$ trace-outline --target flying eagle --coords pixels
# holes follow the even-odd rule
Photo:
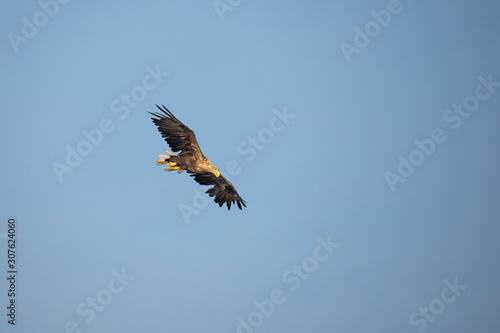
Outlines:
[[[239,209],[242,210],[242,205],[246,207],[245,202],[239,195],[232,184],[223,176],[220,173],[217,167],[212,164],[203,154],[199,146],[194,132],[180,121],[164,106],[160,107],[156,105],[164,114],[148,112],[157,118],[151,118],[159,131],[174,153],[168,151],[163,149],[169,155],[159,155],[160,160],[157,160],[157,165],[169,165],[164,171],[171,171],[176,170],[179,174],[186,170],[193,177],[195,181],[202,185],[216,185],[205,192],[211,197],[215,196],[214,200],[221,207],[226,203],[229,211],[232,204],[236,203]],[[173,154],[178,151],[180,154]]]

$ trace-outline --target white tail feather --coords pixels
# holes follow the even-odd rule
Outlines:
[[[170,156],[177,156],[177,155],[165,149],[163,149],[165,152],[166,153]]]
[[[173,168],[171,167],[176,165],[176,163],[170,162],[167,161],[173,156],[178,156],[175,154],[165,149],[164,150],[168,155],[169,156],[161,154],[157,156],[160,158],[156,161],[157,165],[164,165],[169,164],[169,167],[168,167],[164,170],[167,171],[177,170],[178,173],[181,173],[185,170],[177,168]]]

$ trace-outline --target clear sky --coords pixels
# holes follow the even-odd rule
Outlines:
[[[176,332],[191,333],[316,332],[499,332],[498,301],[500,294],[500,204],[500,38],[500,4],[494,1],[347,1],[106,1],[28,0],[0,4],[1,51],[0,184],[0,332]],[[155,104],[163,104],[195,132],[204,153],[232,182],[249,207],[243,210],[219,208],[187,174],[166,173],[154,163],[166,145],[146,111],[156,111]],[[8,221],[12,217],[15,221],[15,297],[9,296]],[[15,327],[8,323],[11,299],[15,302]]]

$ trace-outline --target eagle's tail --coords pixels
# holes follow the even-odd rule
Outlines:
[[[182,173],[185,169],[180,169],[175,162],[171,161],[169,161],[171,157],[176,157],[177,155],[164,149],[164,151],[169,155],[158,155],[159,158],[156,162],[157,165],[169,165],[168,167],[163,170],[168,171],[178,170],[177,171],[178,173]]]

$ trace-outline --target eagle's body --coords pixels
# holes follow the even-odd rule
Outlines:
[[[157,165],[168,165],[165,171],[177,170],[178,173],[182,173],[185,169],[200,185],[216,185],[205,192],[211,197],[215,196],[214,200],[221,206],[226,203],[229,210],[232,203],[236,203],[238,208],[242,209],[242,205],[246,207],[245,202],[238,194],[233,186],[225,177],[221,175],[217,167],[212,164],[203,154],[196,139],[194,132],[181,122],[164,106],[161,108],[157,106],[164,114],[154,113],[149,112],[157,118],[152,118],[154,123],[174,153],[164,150],[169,155],[159,155],[160,159],[157,161]],[[173,154],[177,152],[181,152],[178,154]]]

